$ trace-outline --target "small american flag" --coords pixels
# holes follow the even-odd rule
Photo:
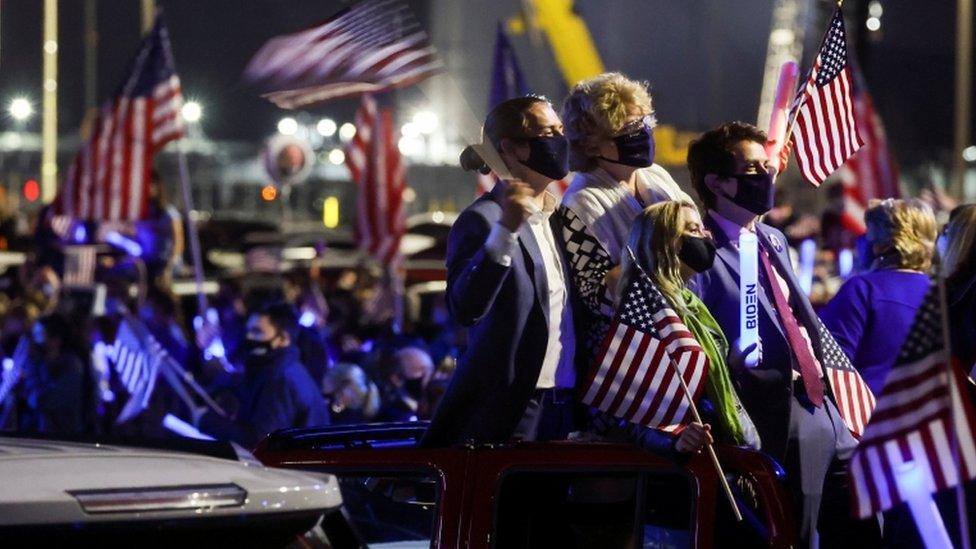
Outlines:
[[[165,144],[182,136],[182,120],[180,112],[182,101],[180,82],[176,73],[167,29],[158,15],[154,27],[143,41],[124,81],[112,99],[104,104],[94,125],[95,131],[75,157],[55,202],[55,214],[67,215],[80,219],[93,219],[105,221],[134,221],[146,217],[148,209],[148,190],[153,157]]]
[[[859,132],[852,104],[852,81],[851,70],[847,60],[846,37],[842,12],[838,6],[834,13],[808,80],[798,95],[791,112],[791,118],[795,118],[790,137],[790,145],[795,149],[797,164],[805,179],[817,187],[859,149],[863,142]]]
[[[120,323],[115,343],[110,349],[108,354],[113,364],[118,381],[123,385],[130,396],[126,404],[116,419],[116,424],[122,424],[138,415],[147,407],[153,392],[160,368],[164,361],[169,359],[169,355],[158,341],[138,319],[127,317]]]
[[[823,365],[840,414],[845,424],[854,436],[860,438],[876,404],[875,397],[859,373],[853,366],[851,362],[821,321],[817,319],[822,351]]]
[[[966,378],[954,358],[952,366],[955,383],[950,385],[946,366],[938,287],[933,286],[926,296],[896,361],[888,375],[871,419],[850,462],[849,471],[853,488],[853,498],[858,516],[865,518],[905,501],[909,495],[897,482],[897,471],[912,466],[923,471],[926,488],[932,493],[961,483],[959,468],[954,457],[953,445],[958,444],[962,481],[976,477],[976,414],[965,390]]]
[[[859,235],[867,231],[863,220],[865,211],[871,199],[896,198],[901,196],[898,168],[888,148],[886,135],[880,117],[876,111],[871,96],[862,85],[854,92],[854,118],[864,140],[864,144],[859,151],[844,164],[839,171],[844,193],[844,209],[840,221],[849,232]]]
[[[245,78],[269,91],[263,96],[282,108],[293,109],[306,107],[333,99],[363,93],[371,93],[410,85],[440,72],[443,64],[406,4],[398,0],[367,0],[345,9],[322,23],[305,30],[271,39],[253,57],[245,71]]]
[[[63,282],[66,287],[79,288],[91,288],[94,284],[94,277],[96,266],[97,250],[97,246],[81,245],[65,247],[65,258]]]
[[[627,288],[616,316],[598,354],[597,367],[589,380],[583,402],[613,416],[638,424],[673,432],[689,422],[690,408],[677,374],[683,375],[694,402],[704,390],[709,364],[705,353],[657,288],[644,276],[638,276]]]
[[[273,246],[257,246],[248,250],[245,255],[245,265],[249,271],[264,273],[272,273],[276,274],[281,272],[282,265],[283,261],[282,256],[282,248]]]
[[[346,164],[350,171],[352,179],[359,188],[355,229],[356,238],[359,248],[385,265],[399,260],[399,248],[401,239],[406,230],[403,195],[406,185],[405,171],[400,156],[391,113],[387,110],[380,111],[374,98],[368,94],[364,94],[358,111],[355,117],[356,133],[346,150]]]

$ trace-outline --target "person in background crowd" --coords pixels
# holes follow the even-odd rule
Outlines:
[[[326,373],[323,383],[323,392],[329,401],[329,407],[332,424],[354,424],[368,422],[376,416],[380,408],[380,395],[378,387],[372,382],[360,366],[350,363],[340,362]]]
[[[760,445],[759,435],[737,394],[731,379],[730,368],[741,369],[745,358],[756,346],[742,351],[729,346],[719,325],[699,298],[685,286],[694,274],[710,269],[715,257],[716,249],[711,236],[705,228],[695,205],[689,201],[666,201],[650,206],[636,219],[627,244],[631,252],[625,251],[622,258],[622,272],[618,291],[624,292],[637,277],[648,276],[699,343],[709,360],[708,380],[703,398],[697,404],[708,424],[693,422],[676,435],[655,429],[649,429],[620,421],[616,427],[624,429],[643,447],[666,457],[677,458],[682,454],[698,452],[714,438],[711,426],[715,425],[714,436],[725,443],[758,449]]]
[[[319,385],[313,381],[299,360],[299,354],[295,343],[298,331],[297,320],[290,304],[276,303],[253,312],[248,320],[245,344],[247,350],[243,376],[234,388],[239,405],[235,419],[224,418],[211,411],[194,411],[194,419],[201,431],[221,440],[230,440],[251,448],[269,433],[282,428],[320,426],[329,424],[328,408],[319,390]]]
[[[652,102],[645,83],[630,80],[620,73],[607,73],[575,84],[563,106],[562,115],[570,145],[570,168],[577,172],[564,196],[558,212],[573,285],[583,304],[577,320],[580,348],[588,363],[592,362],[612,319],[615,287],[620,273],[621,252],[634,220],[646,206],[665,200],[692,200],[663,168],[654,163],[655,149],[653,131],[656,124]]]
[[[827,185],[827,204],[820,221],[822,240],[822,248],[834,251],[853,248],[855,244],[856,234],[843,223],[843,216],[846,206],[846,201],[844,195],[844,185],[840,182],[835,182]]]
[[[145,262],[149,281],[154,283],[159,281],[165,286],[169,286],[175,268],[182,259],[184,248],[184,237],[182,220],[176,208],[169,203],[164,182],[157,171],[153,169],[150,177],[148,216],[135,224],[135,240],[142,249],[142,258]]]
[[[78,355],[74,339],[74,329],[65,317],[56,314],[42,317],[35,322],[31,330],[28,356],[22,385],[19,387],[22,405],[19,411],[19,427],[21,431],[40,433],[67,434],[78,434],[84,430],[84,419],[87,415],[85,407],[91,403],[86,390],[89,386],[86,377],[86,361]]]
[[[565,262],[555,240],[560,231],[554,215],[557,200],[545,189],[568,174],[568,146],[560,120],[547,100],[538,96],[524,96],[502,102],[490,111],[483,128],[484,142],[491,142],[514,179],[499,183],[462,212],[449,233],[447,260],[448,281],[447,304],[457,324],[469,327],[469,344],[423,439],[424,446],[443,446],[471,439],[477,442],[503,442],[514,437],[527,440],[564,439],[574,427],[573,390],[576,380],[575,341]],[[462,151],[460,163],[464,169],[490,173],[488,165],[471,146]]]
[[[741,399],[758,430],[763,450],[784,464],[801,513],[801,537],[815,543],[818,534],[824,547],[844,546],[852,541],[877,544],[880,537],[876,523],[852,522],[845,464],[857,443],[840,417],[832,394],[825,385],[820,324],[791,267],[784,234],[757,219],[773,206],[774,185],[765,150],[766,135],[749,123],[731,122],[705,133],[689,145],[688,164],[694,188],[709,212],[704,222],[714,236],[718,255],[711,268],[697,275],[689,285],[712,313],[728,340],[737,346],[740,333],[740,301],[738,244],[740,233],[755,233],[759,241],[759,335],[763,356],[755,367],[734,369],[732,375]]]
[[[419,419],[430,419],[429,402],[427,396],[427,388],[434,371],[434,365],[429,353],[417,347],[405,347],[394,354],[394,362],[393,371],[389,374],[390,395],[384,403],[377,419],[381,421],[415,421]]]
[[[930,206],[916,199],[888,199],[872,205],[864,214],[868,240],[875,258],[871,271],[851,277],[820,313],[824,323],[874,394],[878,395],[908,333],[930,284],[928,273],[931,266],[936,236],[936,222]]]
[[[324,336],[324,328],[328,313],[328,308],[316,281],[301,271],[285,275],[283,289],[284,299],[293,306],[299,320],[299,333],[297,341],[301,361],[318,385],[322,382],[330,361]]]
[[[953,209],[940,241],[940,254],[942,258],[942,268],[947,281],[947,291],[949,307],[952,351],[961,361],[967,371],[972,375],[976,374],[976,204],[964,204]]]

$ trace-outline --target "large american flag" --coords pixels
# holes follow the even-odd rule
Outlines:
[[[888,148],[887,139],[881,119],[874,107],[873,100],[861,81],[854,92],[854,117],[864,143],[860,150],[843,165],[838,172],[843,186],[844,208],[840,221],[848,231],[858,235],[865,233],[864,213],[871,199],[896,198],[901,196],[898,168]]]
[[[379,110],[375,100],[370,94],[363,94],[361,105],[355,117],[356,133],[346,148],[346,164],[353,180],[359,188],[355,229],[356,239],[361,249],[385,265],[399,259],[399,245],[406,228],[403,195],[406,185],[405,170],[400,157],[392,115],[389,110]]]
[[[142,322],[135,318],[127,317],[120,323],[114,344],[109,348],[108,358],[112,361],[117,379],[129,394],[129,399],[116,419],[116,424],[122,424],[138,415],[146,408],[153,393],[160,368],[166,360],[170,360],[168,353]]]
[[[179,78],[176,73],[168,32],[158,15],[154,26],[142,43],[127,72],[127,76],[113,97],[103,105],[94,125],[92,135],[75,157],[55,202],[55,213],[81,219],[92,219],[104,221],[134,221],[146,217],[148,208],[148,191],[153,155],[167,143],[182,136],[181,107],[183,103]]]
[[[400,0],[367,0],[345,9],[322,23],[296,33],[272,38],[252,58],[245,71],[245,78],[267,90],[264,96],[280,107],[290,109],[302,108],[337,98],[407,86],[440,72],[443,65],[426,34],[419,26],[407,5]]]
[[[926,489],[933,492],[954,486],[964,480],[976,478],[976,416],[965,385],[969,383],[954,359],[951,369],[955,378],[954,384],[950,384],[945,354],[938,288],[934,285],[926,296],[896,361],[887,377],[871,419],[851,460],[849,468],[856,512],[862,519],[906,501],[908,495],[897,481],[897,471],[913,466],[922,472]],[[958,443],[958,468],[953,448]]]
[[[852,98],[852,75],[847,59],[846,37],[841,9],[838,7],[834,12],[831,22],[807,81],[794,102],[790,118],[795,119],[790,136],[790,145],[795,151],[798,166],[805,179],[817,187],[858,150],[863,143],[855,117]]]
[[[638,424],[673,432],[690,421],[690,410],[688,401],[677,375],[683,375],[694,402],[698,399],[704,389],[709,367],[708,358],[692,335],[653,283],[642,275],[632,280],[623,296],[621,304],[598,354],[597,367],[590,377],[583,402],[613,416]]]
[[[860,438],[870,418],[876,404],[875,397],[859,373],[822,322],[817,318],[822,351],[822,362],[826,372],[828,381],[835,399],[838,410],[844,423],[855,437]]]

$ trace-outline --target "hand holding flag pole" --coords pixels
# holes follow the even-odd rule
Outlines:
[[[719,477],[720,483],[732,509],[736,521],[740,522],[744,519],[729,485],[712,443],[706,443],[707,452],[714,467]],[[679,380],[684,397],[687,401],[690,410],[695,422],[704,425],[693,398],[693,394],[689,388],[682,372],[673,361],[669,359],[668,363],[675,371],[675,377]],[[633,251],[629,246],[625,246],[634,265],[645,279],[649,280],[653,285],[653,281],[640,265]]]

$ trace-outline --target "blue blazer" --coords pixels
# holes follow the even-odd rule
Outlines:
[[[785,332],[774,308],[773,299],[760,284],[759,334],[763,349],[763,360],[755,367],[731,372],[741,398],[760,435],[763,451],[782,460],[786,453],[789,434],[792,391],[792,354]],[[710,269],[695,276],[688,285],[702,300],[721,327],[731,346],[740,336],[739,313],[739,265],[738,250],[709,216],[705,216],[705,223],[712,232],[718,250],[714,264]],[[770,260],[775,268],[785,279],[790,289],[793,313],[810,335],[815,355],[822,362],[822,352],[816,316],[808,299],[801,289],[791,267],[786,238],[780,231],[757,221],[756,230],[760,242],[770,253]],[[829,397],[829,386],[824,390]]]
[[[468,346],[421,442],[424,446],[443,446],[465,441],[481,443],[504,442],[512,436],[535,390],[548,343],[548,286],[540,250],[528,224],[524,223],[518,232],[518,245],[509,266],[502,266],[490,257],[485,247],[491,228],[501,218],[498,187],[482,196],[460,214],[449,234],[447,256],[447,305],[455,321],[468,328]],[[555,236],[561,234],[556,215],[550,217]]]

